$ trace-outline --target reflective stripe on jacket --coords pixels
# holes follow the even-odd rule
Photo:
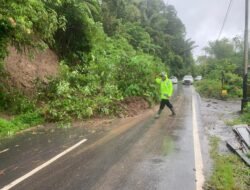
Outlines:
[[[156,83],[160,85],[160,95],[161,99],[168,99],[172,96],[173,90],[173,88],[172,81],[166,77],[166,79],[164,81],[160,78],[156,78]]]

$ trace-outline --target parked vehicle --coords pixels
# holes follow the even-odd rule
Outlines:
[[[170,79],[171,80],[173,84],[177,84],[178,82],[178,81],[177,77],[173,76],[171,76]]]
[[[192,85],[194,80],[193,81],[193,77],[190,75],[185,75],[183,78],[182,84],[183,83],[185,85]]]
[[[197,81],[198,81],[202,80],[202,76],[198,75],[200,76],[196,76],[195,79]]]

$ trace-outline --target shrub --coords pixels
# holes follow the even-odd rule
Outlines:
[[[228,91],[228,96],[232,98],[237,97],[242,97],[242,77],[239,76],[233,73],[226,73],[225,76],[225,84],[224,88]]]
[[[21,124],[30,126],[34,126],[42,123],[43,121],[44,123],[44,120],[40,112],[39,111],[35,111],[33,112],[29,112],[16,116],[12,121],[12,123],[17,124],[21,123]]]
[[[126,62],[122,62],[118,67],[117,76],[117,81],[119,89],[122,91],[125,97],[134,96],[150,97],[156,100],[157,96],[155,84],[155,78],[154,78],[156,73],[160,73],[160,71],[165,70],[160,60],[156,59],[152,56],[147,55],[142,53],[140,53],[132,57],[130,61]]]
[[[244,112],[240,117],[240,119],[242,122],[247,124],[250,125],[250,104],[249,102],[244,111]]]
[[[195,84],[197,91],[203,96],[212,98],[216,98],[220,99],[221,98],[220,94],[222,89],[221,87],[221,83],[220,81],[204,79],[196,83]]]
[[[202,95],[206,97],[213,98],[219,98],[217,99],[226,98],[238,98],[242,96],[242,91],[241,84],[242,79],[237,75],[231,73],[227,73],[226,75],[227,80],[226,80],[222,90],[222,84],[220,80],[208,79],[204,79],[195,83],[195,85],[198,91]],[[223,97],[221,95],[221,91],[223,90],[227,90],[227,95]]]
[[[0,136],[4,136],[9,135],[14,133],[11,131],[15,131],[17,126],[13,124],[13,123],[1,118],[0,119]]]
[[[9,121],[4,119],[0,118],[0,137],[13,135],[14,134],[19,131],[39,124],[43,122],[43,119],[41,115],[38,111],[34,112],[31,112],[23,114],[20,115]]]
[[[164,67],[161,61],[152,56],[140,52],[136,52],[128,42],[123,38],[116,38],[112,39],[107,37],[105,39],[107,43],[96,44],[89,56],[89,61],[87,65],[78,65],[74,67],[69,67],[66,61],[61,62],[60,76],[56,79],[52,80],[47,87],[41,88],[39,99],[47,104],[43,109],[47,120],[54,121],[69,121],[73,118],[84,118],[99,114],[110,115],[117,113],[119,109],[117,103],[125,97],[136,96],[141,96],[152,102],[152,100],[157,100],[157,93],[154,79],[155,73],[159,73]]]
[[[20,92],[19,91],[12,88],[7,88],[2,84],[0,84],[0,110],[9,112],[13,114],[19,114],[34,111],[36,106],[34,101],[32,100],[30,100]]]

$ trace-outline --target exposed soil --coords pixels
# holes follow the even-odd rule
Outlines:
[[[45,51],[34,50],[31,52],[24,52],[20,53],[13,47],[8,47],[9,54],[4,61],[5,63],[5,69],[9,76],[6,82],[10,85],[19,89],[23,91],[27,94],[29,94],[35,90],[35,83],[37,79],[38,79],[46,83],[47,82],[47,78],[51,76],[55,76],[58,72],[59,65],[58,62],[58,58],[54,52],[49,49],[43,50]]]
[[[121,114],[120,112],[119,117],[132,117],[139,114],[143,112],[147,109],[149,108],[149,104],[146,100],[141,97],[131,97],[124,100],[120,103],[121,110]]]
[[[14,117],[11,115],[9,115],[5,113],[1,112],[0,113],[0,118],[2,118],[8,120],[10,120]]]

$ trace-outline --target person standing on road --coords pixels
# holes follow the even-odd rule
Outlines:
[[[176,115],[173,105],[170,103],[169,98],[172,96],[173,92],[173,88],[172,81],[169,79],[168,78],[166,73],[164,72],[162,72],[159,77],[156,78],[156,83],[160,85],[160,96],[161,100],[159,109],[155,117],[155,118],[159,118],[160,115],[165,106],[165,105],[171,110],[172,114],[171,114],[172,116]]]

